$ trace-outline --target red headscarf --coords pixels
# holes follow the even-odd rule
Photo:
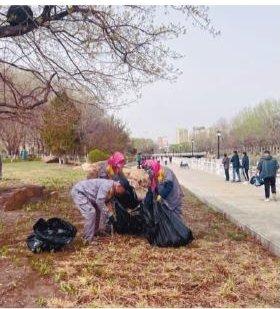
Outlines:
[[[120,152],[115,152],[107,161],[109,165],[113,168],[114,172],[118,172],[124,167],[125,163],[125,159],[124,155]]]

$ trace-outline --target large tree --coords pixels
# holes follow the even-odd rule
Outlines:
[[[179,56],[169,49],[165,41],[177,36],[185,31],[184,27],[171,22],[168,18],[162,18],[163,22],[159,22],[155,15],[157,11],[164,16],[165,11],[170,11],[170,7],[150,6],[62,6],[46,5],[44,6],[33,6],[30,11],[27,6],[18,6],[18,11],[14,8],[13,14],[8,14],[8,7],[0,6],[0,63],[2,64],[0,76],[0,115],[17,115],[47,102],[49,97],[53,93],[58,94],[61,89],[69,89],[89,94],[95,105],[112,106],[125,103],[118,100],[123,92],[127,93],[128,89],[138,89],[143,85],[159,79],[174,79],[179,71],[173,68],[171,60]],[[182,13],[194,24],[215,34],[215,30],[211,26],[206,7],[199,6],[172,7],[176,14]],[[18,72],[24,72],[29,75],[37,86],[33,89],[22,92],[22,86],[12,76]],[[23,14],[27,18],[17,18],[16,12]]]
[[[77,132],[78,125],[80,118],[80,114],[78,110],[73,102],[65,93],[61,93],[51,101],[45,110],[42,115],[42,122],[40,130],[42,138],[46,147],[51,153],[60,157],[73,153],[77,149],[79,144],[79,140]]]

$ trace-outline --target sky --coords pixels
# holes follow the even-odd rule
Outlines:
[[[166,136],[170,144],[176,142],[176,128],[183,127],[190,129],[194,126],[209,126],[221,118],[230,119],[246,106],[252,106],[263,100],[273,98],[280,99],[280,6],[210,6],[209,14],[216,28],[221,31],[221,35],[214,38],[209,33],[190,27],[188,34],[170,42],[170,46],[184,55],[183,59],[175,61],[175,65],[184,73],[178,77],[177,83],[163,82],[158,82],[143,88],[142,95],[138,102],[124,108],[117,114],[125,122],[133,137],[142,137],[156,139],[160,136]]]

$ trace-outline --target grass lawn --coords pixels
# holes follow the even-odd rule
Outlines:
[[[190,246],[177,249],[151,247],[145,239],[128,236],[117,235],[99,238],[99,245],[86,247],[82,245],[79,232],[73,244],[62,252],[36,255],[27,250],[25,240],[32,230],[32,226],[39,217],[47,218],[57,216],[67,219],[76,225],[81,232],[82,220],[79,214],[73,207],[68,195],[70,185],[85,176],[80,170],[75,170],[71,167],[63,167],[53,164],[49,165],[38,162],[29,162],[25,163],[9,163],[4,165],[4,182],[0,183],[2,187],[21,182],[44,184],[52,189],[59,190],[60,194],[58,198],[35,204],[27,205],[23,210],[1,213],[0,228],[0,306],[59,306],[79,306],[86,307],[109,306],[153,306],[186,307],[195,306],[214,307],[243,306],[257,307],[280,306],[279,295],[280,281],[279,277],[280,259],[273,256],[265,250],[249,236],[218,214],[206,207],[185,189],[186,196],[184,202],[184,215],[186,222],[194,232],[195,240]]]

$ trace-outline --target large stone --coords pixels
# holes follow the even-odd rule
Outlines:
[[[43,186],[33,185],[23,185],[25,186],[9,188],[1,191],[0,194],[0,208],[5,211],[9,211],[18,209],[22,208],[25,204],[32,202],[36,202],[42,200],[45,196],[45,191]]]
[[[46,156],[42,158],[43,162],[48,163],[59,163],[59,158],[55,156]]]
[[[81,166],[83,171],[87,172],[87,178],[89,179],[93,179],[98,178],[99,170],[102,167],[100,166],[106,162],[104,161],[98,161],[100,162],[92,163],[85,163]]]

